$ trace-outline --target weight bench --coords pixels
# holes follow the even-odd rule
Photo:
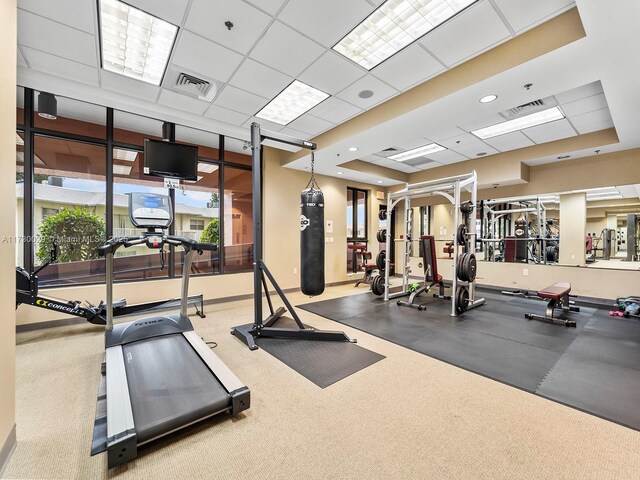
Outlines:
[[[525,314],[525,318],[539,320],[551,323],[563,325],[570,327],[576,327],[576,322],[573,320],[554,317],[554,310],[559,307],[565,312],[580,312],[579,307],[571,306],[569,296],[571,289],[571,283],[560,282],[549,286],[537,292],[537,296],[542,299],[548,299],[549,301],[544,316],[530,313]]]
[[[371,252],[366,252],[366,245],[362,244],[348,244],[348,249],[353,250],[354,260],[359,270],[364,268],[364,277],[356,282],[355,287],[358,287],[361,283],[370,284],[372,283],[373,272],[378,266],[374,263],[365,263],[372,258]]]
[[[444,248],[443,246],[443,253],[444,253],[448,254],[448,258],[452,259],[452,255],[454,252],[453,242],[448,242]]]
[[[397,305],[406,306],[420,310],[426,310],[426,304],[420,304],[416,303],[417,297],[426,292],[429,292],[433,286],[438,285],[439,289],[439,293],[432,296],[435,298],[450,300],[451,296],[445,295],[445,288],[448,287],[444,284],[442,276],[438,274],[437,265],[435,241],[435,237],[431,235],[422,235],[420,239],[422,247],[422,255],[424,274],[424,285],[411,293],[408,301],[398,301]]]

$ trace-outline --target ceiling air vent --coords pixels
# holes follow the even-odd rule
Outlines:
[[[185,73],[180,73],[177,78],[176,83],[176,87],[186,92],[200,96],[206,96],[209,91],[211,87],[211,83],[207,81]]]
[[[384,152],[394,152],[398,151],[397,149],[393,147],[388,147],[390,148],[387,148],[381,151]]]
[[[506,120],[510,120],[531,114],[557,106],[559,104],[554,97],[548,97],[536,100],[499,113]]]

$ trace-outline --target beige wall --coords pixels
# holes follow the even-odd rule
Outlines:
[[[0,4],[0,44],[2,48],[0,60],[0,170],[6,174],[0,176],[0,204],[4,206],[0,211],[0,239],[9,239],[15,236],[15,219],[16,191],[13,173],[16,167],[15,125],[16,97],[15,93],[16,83],[16,0],[3,0]],[[0,292],[0,472],[3,466],[4,456],[8,454],[14,439],[15,411],[15,276],[15,252],[13,243],[0,241],[0,274],[3,280]]]
[[[582,266],[586,265],[585,254],[586,220],[586,193],[569,194],[560,195],[560,248],[559,263],[563,265],[577,265]]]
[[[300,202],[300,193],[306,186],[309,180],[309,173],[280,167],[280,154],[266,147],[264,158],[264,230],[265,238],[264,251],[265,263],[283,288],[297,288],[300,284],[299,269],[300,261],[299,234]],[[368,198],[368,231],[369,247],[375,259],[379,249],[375,236],[379,226],[378,209],[379,204],[386,204],[386,200],[378,200],[375,192],[382,189],[366,184],[330,177],[315,175],[324,195],[325,203],[324,220],[333,220],[333,234],[325,233],[325,237],[333,238],[333,243],[325,243],[325,282],[330,283],[345,281],[352,278],[347,272],[346,221],[346,205],[347,187],[361,188],[369,191]]]
[[[613,299],[623,296],[637,295],[639,272],[627,270],[604,270],[599,268],[556,266],[529,264],[478,262],[476,282],[481,285],[488,285],[514,289],[539,290],[558,282],[570,282],[572,286],[572,294],[587,297]],[[438,265],[439,273],[447,280],[452,280],[452,260],[438,259]],[[540,310],[544,309],[541,303]]]

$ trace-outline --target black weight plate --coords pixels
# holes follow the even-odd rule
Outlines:
[[[386,220],[387,218],[387,211],[386,209],[384,210],[380,210],[379,213],[379,219],[382,220]]]
[[[466,253],[462,253],[458,258],[458,260],[456,266],[456,276],[460,279],[462,280],[462,266],[464,262],[465,256],[466,258]]]
[[[469,201],[470,202],[466,202],[460,205],[460,210],[462,213],[467,215],[472,213],[473,211],[473,204]]]
[[[468,254],[467,260],[465,263],[466,272],[465,275],[467,277],[467,281],[472,282],[476,279],[477,266],[476,259],[474,254]]]
[[[384,294],[384,278],[382,275],[378,275],[373,278],[372,282],[371,287],[372,292],[377,296],[380,296]]]
[[[385,269],[386,251],[387,250],[381,250],[377,256],[376,259],[376,265],[379,270],[382,271]]]
[[[385,229],[381,229],[377,232],[376,236],[377,240],[381,243],[385,243],[386,241],[387,230]]]
[[[466,242],[466,237],[467,229],[465,224],[460,224],[457,229],[456,237],[459,245],[464,245]]]
[[[469,294],[468,289],[464,286],[458,286],[456,294],[456,304],[455,308],[457,314],[461,314],[467,310],[469,301]]]

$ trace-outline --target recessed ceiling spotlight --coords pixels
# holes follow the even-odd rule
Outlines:
[[[490,103],[494,101],[498,98],[498,96],[494,94],[489,94],[479,99],[480,103]]]
[[[558,156],[557,159],[560,160],[567,159],[571,157],[570,155],[564,155],[562,156]]]
[[[337,174],[337,175],[341,175],[344,173],[342,171],[338,171]]]
[[[382,184],[384,182],[382,180],[378,180],[377,182],[378,184]]]
[[[358,150],[358,148],[356,147],[350,147],[348,150],[352,152],[354,152]]]
[[[358,95],[360,98],[365,99],[371,98],[374,94],[375,93],[371,90],[363,90],[359,92]]]
[[[480,152],[475,155],[479,156],[483,156],[487,155],[487,152]]]

